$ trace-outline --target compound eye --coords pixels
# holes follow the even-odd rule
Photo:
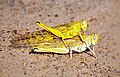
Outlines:
[[[96,40],[96,36],[94,34],[93,39],[94,40]]]
[[[84,22],[86,21],[82,20],[82,24],[84,27]]]

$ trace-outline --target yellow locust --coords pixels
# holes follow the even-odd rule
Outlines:
[[[82,20],[79,22],[73,22],[66,24],[58,26],[53,28],[52,26],[52,28],[48,26],[47,26],[42,23],[38,21],[35,23],[40,27],[41,27],[47,31],[53,34],[58,37],[62,40],[66,47],[68,47],[65,41],[64,40],[64,39],[73,38],[75,36],[80,36],[78,37],[82,38],[81,33],[81,31],[85,31],[88,27],[87,20]],[[83,39],[82,41],[84,42]]]
[[[81,35],[83,36],[82,39],[84,39],[85,43],[81,41],[80,41],[79,37],[75,36],[75,37],[68,39],[65,40],[67,45],[68,45],[69,48],[66,48],[64,44],[59,38],[52,34],[44,30],[39,31],[25,34],[21,36],[17,37],[15,37],[15,38],[11,40],[11,42],[13,45],[13,47],[31,47],[33,49],[32,52],[51,52],[61,54],[65,54],[70,53],[70,57],[72,58],[72,52],[82,52],[86,50],[87,49],[88,49],[96,56],[95,52],[94,51],[94,47],[92,50],[90,47],[95,45],[98,41],[98,36],[97,34],[93,34],[88,36],[86,35]]]
[[[81,32],[81,31],[85,31],[87,28],[88,27],[87,20],[82,20],[79,22],[73,22],[66,24],[54,27],[51,28],[51,27],[46,26],[43,24],[37,21],[37,23],[36,21],[37,25],[45,29],[45,30],[38,31],[30,33],[27,33],[21,36],[17,37],[16,37],[11,41],[14,46],[18,47],[19,45],[22,46],[22,45],[25,46],[25,45],[38,44],[42,42],[44,42],[52,40],[55,38],[62,38],[64,44],[66,44],[64,40],[64,39],[71,38],[78,35],[78,37],[79,35],[84,43],[84,39],[82,39]]]

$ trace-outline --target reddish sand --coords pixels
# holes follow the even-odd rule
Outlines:
[[[120,77],[120,0],[0,0],[0,77]],[[87,33],[87,34],[98,33],[99,35],[99,41],[97,45],[95,47],[96,54],[98,55],[97,59],[93,59],[95,58],[87,53],[73,54],[73,59],[66,61],[69,57],[68,55],[48,54],[29,54],[30,49],[14,48],[9,47],[10,43],[10,40],[15,36],[19,34],[23,34],[27,32],[31,32],[40,30],[42,29],[35,25],[36,20],[39,20],[44,23],[51,26],[54,26],[66,23],[73,21],[79,21],[82,19],[88,19],[89,27]],[[91,52],[88,53],[92,54]]]

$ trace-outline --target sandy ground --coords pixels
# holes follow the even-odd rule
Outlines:
[[[120,77],[120,0],[0,0],[0,77]],[[73,54],[73,59],[66,61],[69,57],[68,55],[48,54],[29,54],[30,49],[25,49],[17,48],[19,49],[9,47],[10,43],[10,41],[14,36],[19,34],[23,34],[27,32],[31,32],[40,30],[42,29],[35,25],[36,20],[39,20],[47,25],[54,26],[59,25],[71,22],[72,21],[80,21],[81,19],[85,19],[89,20],[89,27],[87,33],[89,34],[94,33],[98,33],[99,35],[99,41],[97,45],[95,47],[96,52],[98,56],[97,59],[95,59],[87,53]],[[22,52],[24,51],[29,51],[27,52]]]

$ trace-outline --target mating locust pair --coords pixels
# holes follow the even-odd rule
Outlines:
[[[73,22],[66,24],[54,27],[50,27],[45,25],[42,23],[38,21],[36,23],[39,27],[43,28],[43,30],[39,31],[26,34],[25,34],[20,37],[18,37],[14,38],[11,42],[16,46],[28,45],[32,46],[32,52],[49,52],[61,54],[70,54],[70,58],[72,58],[72,53],[75,52],[82,52],[86,50],[87,49],[89,49],[94,55],[95,57],[96,55],[96,54],[94,50],[94,46],[98,41],[98,34],[95,34],[87,35],[84,33],[83,33],[88,27],[87,20],[82,20],[78,22]],[[91,48],[92,46],[92,50]]]

